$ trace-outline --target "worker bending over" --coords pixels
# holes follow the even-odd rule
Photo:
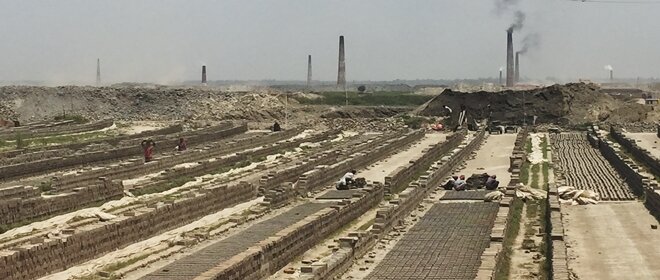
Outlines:
[[[352,170],[348,172],[337,182],[337,189],[340,190],[348,190],[350,185],[354,183],[354,179],[353,179],[357,172],[355,171],[357,170]]]

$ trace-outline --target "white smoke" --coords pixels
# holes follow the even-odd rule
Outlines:
[[[504,67],[502,66],[500,66],[499,70],[500,72],[504,70]]]
[[[613,67],[610,65],[606,65],[605,64],[604,69],[609,71],[613,71]]]

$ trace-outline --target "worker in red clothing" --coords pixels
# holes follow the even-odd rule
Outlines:
[[[150,139],[146,140],[143,140],[141,144],[142,147],[144,152],[145,163],[148,162],[152,161],[153,157],[153,153],[155,145],[156,145],[154,141]]]

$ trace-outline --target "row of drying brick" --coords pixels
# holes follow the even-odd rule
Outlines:
[[[63,231],[67,234],[44,239],[40,242],[35,242],[18,246],[10,250],[0,251],[0,279],[14,280],[23,279],[31,279],[51,273],[59,271],[117,249],[123,246],[143,240],[152,236],[182,225],[210,213],[216,212],[225,208],[254,198],[256,194],[255,187],[245,182],[230,186],[218,186],[202,189],[200,193],[191,193],[185,197],[169,202],[162,206],[155,204],[135,209],[116,219],[105,222],[99,222],[80,228],[76,228]]]
[[[328,131],[304,138],[281,140],[276,143],[259,148],[250,150],[245,152],[240,152],[232,155],[211,160],[200,161],[197,165],[186,168],[174,169],[168,170],[159,176],[152,178],[153,183],[141,186],[139,188],[157,188],[162,185],[167,184],[172,180],[176,178],[198,176],[206,174],[225,166],[232,166],[240,162],[267,156],[289,149],[295,148],[305,142],[310,142],[317,143],[326,140],[337,132],[335,131]]]
[[[97,177],[95,183],[88,180],[85,187],[70,187],[66,189],[67,193],[47,198],[43,198],[39,192],[30,192],[34,197],[14,198],[0,201],[0,222],[10,224],[40,217],[64,213],[83,208],[92,203],[103,202],[123,197],[123,186],[119,183],[108,184],[108,177]],[[280,150],[297,146],[304,141],[316,141],[328,137],[332,132],[327,132],[307,138],[283,142],[276,145],[263,148],[214,161],[204,163],[192,168],[173,170],[157,182],[167,184],[169,179],[185,176],[198,175],[208,170],[224,165],[230,165],[251,157],[257,157],[274,153]],[[160,161],[140,165],[141,168],[127,173],[134,175],[152,173],[180,162],[171,162],[167,165]],[[112,179],[126,178],[105,173]],[[21,187],[26,190],[36,188],[30,187]],[[99,184],[99,178],[103,178]],[[157,187],[155,184],[150,187]]]
[[[373,247],[376,241],[390,230],[394,224],[407,216],[422,200],[433,187],[426,188],[431,185],[420,186],[420,181],[413,183],[399,194],[398,199],[392,200],[389,205],[379,208],[371,231],[365,232],[353,232],[344,237],[340,238],[340,247],[329,256],[323,259],[321,263],[301,267],[301,279],[310,280],[333,279],[342,274],[353,264],[353,260],[362,256]],[[443,153],[437,154],[437,151],[453,152],[438,163],[447,167],[432,166],[424,176],[428,178],[431,172],[445,173],[441,176],[447,176],[453,166],[469,155],[479,144],[469,144],[458,150],[456,149],[465,137],[465,132],[460,132],[451,136],[444,142],[424,151],[423,157],[436,161]],[[411,168],[420,169],[424,164],[415,165],[411,163],[416,167],[406,168],[400,168],[389,175],[399,178],[401,182],[412,180],[419,171],[411,172]],[[481,132],[474,141],[479,142],[484,138]],[[434,157],[428,154],[435,154]],[[428,168],[429,163],[425,166]]]
[[[348,149],[351,153],[348,158],[331,165],[303,165],[292,168],[288,171],[269,174],[268,180],[262,180],[260,183],[265,195],[265,201],[271,204],[272,207],[279,207],[284,205],[291,201],[291,199],[297,195],[305,195],[309,192],[316,190],[329,184],[340,175],[352,168],[356,169],[364,167],[385,157],[397,150],[419,139],[423,136],[423,132],[419,131],[415,131],[405,134],[395,134],[400,136],[396,138],[385,136],[360,144]],[[337,162],[336,155],[345,153],[340,152],[332,152],[325,154],[324,158],[320,158],[314,162],[320,163],[322,162]],[[292,184],[283,184],[283,182],[293,182],[296,181],[301,182],[294,187]],[[273,182],[280,182],[276,185],[267,185]],[[371,143],[381,143],[379,147]],[[295,169],[295,173],[290,171]]]
[[[271,134],[266,136],[260,135],[249,137],[216,142],[210,147],[204,147],[200,150],[196,150],[190,149],[184,152],[180,152],[164,153],[148,164],[144,164],[141,159],[137,159],[100,169],[87,171],[86,172],[53,177],[53,187],[58,191],[87,185],[90,181],[94,181],[97,177],[106,177],[114,179],[126,179],[153,173],[167,169],[179,164],[189,162],[194,162],[209,159],[218,156],[283,140],[292,137],[302,131],[298,129],[295,129],[283,132]]]
[[[54,136],[52,135],[71,134],[93,131],[103,129],[111,126],[114,124],[114,120],[103,120],[101,121],[84,124],[60,126],[47,127],[43,128],[25,128],[19,127],[0,133],[0,140],[15,140],[20,135],[23,139],[41,137]]]
[[[442,155],[447,153],[455,148],[463,141],[464,136],[464,131],[448,136],[443,143],[434,145],[430,148],[424,150],[422,154],[416,159],[412,160],[407,164],[396,169],[386,176],[384,182],[386,194],[391,194],[400,192],[402,189],[407,187],[407,183],[409,183],[413,176],[425,170]]]
[[[259,190],[260,194],[266,194],[270,189],[279,188],[281,184],[288,182],[296,182],[302,174],[319,166],[329,165],[349,155],[354,152],[370,148],[376,143],[383,143],[388,137],[379,137],[375,139],[367,138],[366,140],[359,143],[351,143],[353,146],[339,147],[331,150],[325,151],[320,154],[313,155],[294,166],[292,166],[271,171],[260,179],[259,184]]]
[[[551,247],[548,251],[551,255],[546,257],[550,258],[551,262],[551,268],[550,275],[552,275],[552,279],[559,280],[567,280],[571,279],[568,267],[568,261],[566,244],[564,238],[564,231],[561,210],[557,188],[555,184],[549,184],[546,201],[547,208],[545,220],[546,224],[546,231],[550,236],[546,239]]]
[[[515,194],[515,187],[520,181],[520,175],[522,166],[526,160],[527,154],[526,148],[528,133],[527,129],[523,127],[516,136],[508,170],[510,173],[510,181],[506,187],[505,196],[500,200],[498,212],[490,236],[490,244],[480,257],[481,263],[475,279],[480,280],[486,280],[495,279],[497,272],[507,268],[509,264],[506,260],[506,256],[502,253],[503,245],[506,234],[513,225],[511,222],[515,213],[511,209],[516,203],[524,203]]]
[[[382,144],[372,150],[365,150],[354,153],[346,159],[329,166],[320,166],[313,170],[306,172],[299,177],[297,188],[299,192],[304,193],[313,191],[317,185],[327,185],[332,183],[342,175],[351,169],[356,169],[361,166],[366,166],[371,163],[381,159],[399,149],[421,139],[424,135],[424,130],[416,130],[395,138],[389,138]]]
[[[627,150],[635,159],[646,167],[648,171],[652,173],[656,176],[660,176],[660,159],[654,157],[650,151],[639,146],[635,140],[626,136],[619,128],[611,127],[609,135],[619,144]]]
[[[0,224],[10,224],[28,221],[35,218],[64,213],[76,210],[97,202],[121,198],[124,194],[124,190],[121,182],[108,180],[104,178],[100,178],[97,183],[86,187],[72,190],[72,192],[55,196],[41,196],[40,192],[36,191],[30,192],[31,197],[4,199],[0,201]],[[34,190],[34,187],[23,187],[21,188]]]
[[[29,162],[56,156],[63,156],[84,149],[94,150],[95,149],[105,149],[109,146],[126,146],[128,145],[133,146],[138,145],[144,139],[151,138],[157,142],[161,140],[179,138],[172,134],[183,132],[183,125],[173,125],[165,128],[141,132],[137,134],[130,134],[95,140],[76,143],[71,143],[52,146],[51,145],[33,148],[13,150],[0,153],[0,164],[6,165],[24,162]],[[231,125],[227,123],[223,128],[227,128]]]
[[[656,219],[660,220],[660,188],[657,182],[651,176],[647,176],[648,173],[642,172],[643,169],[650,170],[653,174],[657,176],[657,166],[660,162],[647,151],[636,145],[635,141],[626,137],[619,130],[612,128],[610,134],[618,143],[618,145],[609,141],[603,141],[601,136],[599,140],[600,148],[604,155],[617,170],[630,186],[638,192],[644,194],[645,200],[644,205]],[[630,158],[622,151],[621,147],[634,156],[636,160],[641,162],[643,166],[638,166],[634,160]]]
[[[324,209],[311,216],[307,217],[301,221],[288,227],[236,256],[217,265],[196,278],[200,280],[208,279],[223,280],[239,280],[261,279],[275,273],[299,255],[342,227],[363,214],[381,201],[383,197],[383,187],[379,184],[364,188],[361,196],[356,199],[342,201],[339,205]]]
[[[129,146],[103,151],[98,151],[81,154],[75,154],[67,157],[51,158],[21,164],[17,164],[0,167],[0,180],[22,176],[30,175],[34,175],[54,170],[75,166],[93,163],[103,161],[113,160],[142,154],[142,148],[139,146]],[[188,138],[189,143],[202,143],[242,133],[247,131],[247,124],[243,124],[227,129],[217,130],[206,133],[196,134]]]

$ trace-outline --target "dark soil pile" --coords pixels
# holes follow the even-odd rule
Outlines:
[[[490,115],[492,120],[498,120],[506,123],[521,124],[526,115],[528,125],[532,123],[533,116],[537,116],[537,123],[550,123],[564,125],[573,125],[591,122],[631,122],[654,121],[648,119],[648,114],[653,108],[631,101],[618,100],[605,93],[601,92],[599,87],[592,84],[575,83],[563,85],[556,85],[528,91],[476,92],[468,93],[446,90],[419,109],[420,115],[427,116],[449,116],[449,112],[443,106],[448,106],[453,109],[453,115],[457,114],[463,104],[467,109],[469,117],[477,119],[485,119]]]

